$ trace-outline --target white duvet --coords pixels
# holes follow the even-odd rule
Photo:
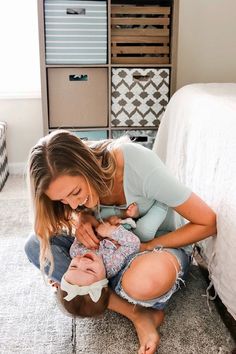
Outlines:
[[[236,319],[236,84],[194,84],[186,86],[177,91],[171,99],[163,116],[153,148],[177,177],[205,200],[217,212],[217,237],[208,239],[201,242],[203,253],[208,265],[210,275],[216,291],[232,316]]]

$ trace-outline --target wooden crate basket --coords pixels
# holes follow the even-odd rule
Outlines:
[[[111,62],[115,64],[170,64],[170,22],[171,8],[168,6],[160,6],[156,5],[152,6],[118,5],[111,5]]]

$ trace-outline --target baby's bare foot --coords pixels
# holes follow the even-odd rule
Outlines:
[[[139,215],[139,211],[138,207],[136,203],[133,203],[129,205],[126,211],[126,217],[137,218]]]

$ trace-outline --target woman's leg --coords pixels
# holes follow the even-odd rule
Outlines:
[[[179,282],[185,277],[189,267],[190,258],[182,249],[159,249],[142,254],[134,259],[124,273],[121,280],[122,288],[130,298],[134,299],[134,303],[139,303],[139,301],[152,302],[152,307],[154,303],[155,299],[158,304],[158,299],[169,292],[168,300],[179,287]]]
[[[160,326],[164,318],[164,314],[163,311],[145,309],[138,306],[134,306],[129,303],[118,296],[114,293],[112,291],[109,302],[109,309],[121,314],[131,320],[134,325],[137,332],[140,343],[140,346],[138,354],[155,354],[160,338],[156,328]],[[62,276],[67,269],[71,260],[69,254],[70,247],[73,242],[73,237],[61,235],[63,236],[59,236],[53,237],[51,243],[52,243],[51,247],[55,265],[52,277],[55,281],[60,282]],[[25,245],[25,251],[29,261],[39,268],[39,252],[40,246],[39,241],[36,235],[31,234],[28,239]]]
[[[71,236],[62,235],[56,236],[51,238],[51,249],[54,260],[54,270],[50,278],[57,282],[60,282],[63,275],[67,270],[71,260],[69,253],[70,247],[73,242],[74,238]],[[34,264],[39,270],[40,266],[39,263],[40,245],[39,240],[35,234],[31,234],[27,240],[25,246],[25,251],[28,258],[30,262]],[[49,270],[49,264],[45,269],[46,275]]]
[[[118,312],[130,319],[136,328],[140,343],[139,354],[153,354],[158,346],[160,338],[156,328],[162,323],[164,316],[162,309],[164,303],[156,303],[156,299],[170,290],[169,294],[172,295],[176,289],[175,285],[179,280],[179,276],[184,277],[188,269],[190,258],[183,250],[172,250],[172,254],[169,249],[168,251],[160,249],[136,257],[124,272],[118,284],[123,284],[115,286],[116,291],[122,294],[121,288],[125,291],[129,298],[137,304],[134,306],[118,297],[113,294],[109,304],[109,308],[114,311]],[[153,302],[154,308],[145,308],[138,305],[139,301],[141,305],[144,302],[152,306],[149,302]]]
[[[129,303],[125,300],[121,298],[117,295],[111,291],[108,308],[113,311],[117,312],[131,320],[136,329],[140,344],[138,354],[154,354],[159,344],[160,338],[157,328],[160,326],[163,321],[164,317],[164,312],[160,310],[147,309],[140,306],[135,306]]]

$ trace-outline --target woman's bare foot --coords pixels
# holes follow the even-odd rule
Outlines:
[[[164,312],[162,311],[151,309],[146,308],[136,305],[135,306],[129,303],[125,300],[121,298],[116,294],[112,292],[111,293],[108,306],[109,310],[115,311],[128,318],[132,322],[136,329],[140,344],[138,354],[153,354],[155,353],[160,341],[160,336],[157,331],[157,327],[159,327],[163,321],[164,317]]]
[[[140,348],[139,349],[138,354],[154,354],[159,345],[160,340],[160,336],[156,328],[160,326],[164,319],[164,312],[162,311],[150,309],[146,309],[139,307],[133,311],[137,311],[133,323],[136,329],[140,344]]]

